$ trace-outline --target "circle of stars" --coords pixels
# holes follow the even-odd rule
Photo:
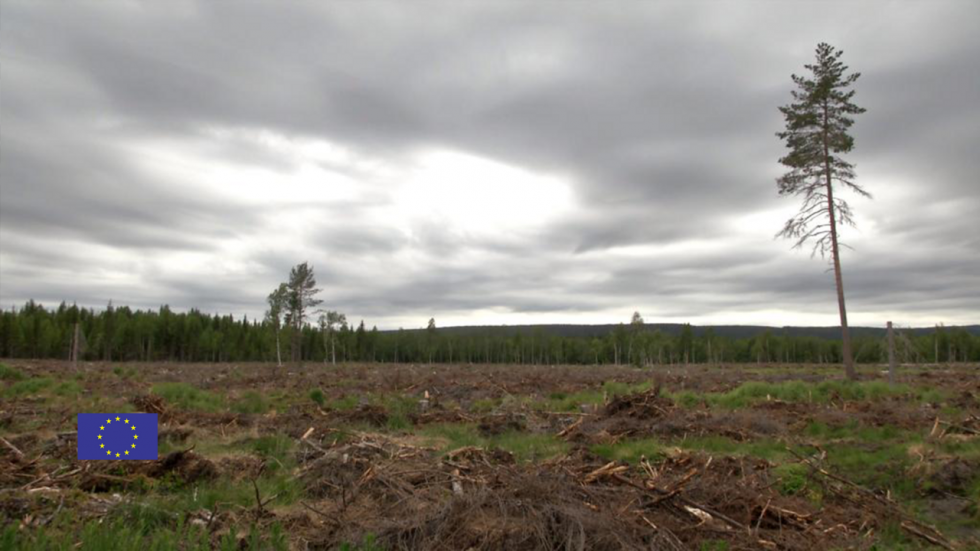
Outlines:
[[[122,454],[119,452],[114,453],[116,458],[121,458],[121,456],[129,456],[129,450],[124,450]],[[136,431],[136,426],[131,424],[127,417],[121,421],[130,426],[132,431]],[[111,425],[113,419],[110,417],[105,424],[100,426],[100,430],[105,430],[105,425]],[[106,450],[106,456],[112,457],[113,453],[111,450]],[[117,415],[114,419],[117,423],[122,419]],[[134,440],[138,440],[138,435],[134,432],[133,436]],[[100,442],[100,449],[105,449],[105,444]],[[136,449],[136,443],[132,443],[131,448]],[[102,440],[102,435],[98,434],[98,439]]]

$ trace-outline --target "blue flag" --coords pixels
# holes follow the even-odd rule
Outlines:
[[[158,415],[154,413],[78,413],[77,448],[79,460],[158,460]]]

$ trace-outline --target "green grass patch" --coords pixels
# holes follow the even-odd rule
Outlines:
[[[67,381],[63,381],[55,385],[51,390],[52,393],[60,397],[67,397],[76,396],[82,392],[82,388],[80,384],[72,379]]]
[[[281,435],[272,435],[270,436],[264,436],[250,440],[249,445],[256,454],[264,458],[271,458],[282,464],[286,464],[292,461],[290,454],[293,449],[294,442],[291,438]]]
[[[940,404],[947,399],[947,393],[941,390],[933,388],[922,388],[918,390],[918,396],[919,401],[929,404]]]
[[[502,404],[502,400],[498,398],[487,398],[485,399],[480,399],[473,401],[470,407],[470,411],[474,413],[489,413],[497,409]]]
[[[0,380],[13,381],[19,381],[24,379],[25,375],[20,370],[7,366],[6,364],[0,363]]]
[[[642,439],[631,439],[623,440],[614,444],[599,444],[592,447],[590,451],[608,460],[624,461],[635,464],[643,457],[650,459],[657,459],[664,456],[665,445],[659,441],[653,438],[646,438]]]
[[[516,431],[510,431],[490,438],[491,445],[509,451],[520,461],[527,461],[545,459],[559,455],[566,452],[569,444],[548,434],[533,434]]]
[[[440,445],[444,452],[470,446],[480,447],[486,445],[486,440],[480,435],[476,426],[472,424],[432,424],[426,425],[419,429],[418,434],[429,439],[429,445]]]
[[[262,414],[267,412],[271,407],[269,401],[262,396],[258,391],[246,391],[246,392],[232,404],[231,409],[237,413],[250,414]]]
[[[669,393],[668,395],[678,406],[688,409],[692,409],[702,404],[704,401],[703,395],[687,390],[673,393]]]
[[[613,444],[599,444],[592,447],[591,451],[606,459],[635,463],[643,456],[651,459],[663,457],[667,448],[679,448],[691,451],[698,451],[713,455],[748,456],[777,461],[789,456],[784,443],[776,440],[768,439],[741,442],[719,436],[701,436],[666,442],[654,438],[626,439]]]
[[[339,548],[340,551],[384,551],[383,547],[377,544],[375,534],[368,534],[364,535],[360,543],[344,542]]]
[[[329,403],[329,408],[336,411],[349,411],[355,409],[359,404],[359,399],[357,395],[350,394],[338,399],[332,400]]]
[[[156,502],[124,502],[112,508],[106,516],[97,520],[80,522],[77,516],[67,511],[62,512],[44,529],[19,529],[16,523],[7,524],[0,532],[0,550],[14,549],[27,551],[56,549],[90,551],[164,551],[174,549],[189,551],[236,551],[242,548],[275,551],[289,550],[287,536],[278,522],[266,530],[261,530],[254,525],[233,526],[229,533],[214,542],[214,548],[206,527],[186,524],[186,512],[201,507],[199,503],[190,504],[186,509],[177,511],[160,508]],[[245,547],[240,547],[237,534],[246,533]]]
[[[403,431],[411,428],[413,425],[410,419],[410,415],[418,410],[419,407],[417,398],[410,396],[394,394],[374,394],[369,397],[369,403],[384,409],[387,415],[388,419],[386,423],[386,428],[391,431]]]
[[[878,531],[877,541],[871,546],[870,551],[908,551],[924,549],[918,542],[913,542],[900,526],[899,522],[893,521],[887,521]]]
[[[23,397],[35,395],[51,387],[54,383],[53,379],[46,377],[30,378],[18,381],[7,388],[3,391],[3,396],[11,398],[19,397]]]
[[[826,445],[828,469],[866,487],[879,490],[889,490],[901,499],[907,499],[915,495],[915,480],[911,477],[906,476],[906,471],[911,465],[912,460],[908,453],[909,442],[885,443],[859,443],[836,443]]]
[[[933,447],[937,449],[944,454],[951,455],[970,461],[980,461],[980,439],[976,438],[972,438],[967,440],[956,440],[945,438],[933,444]]]
[[[691,437],[685,439],[672,442],[672,444],[683,449],[695,451],[701,451],[713,455],[742,456],[749,456],[774,461],[783,459],[790,455],[783,442],[772,439],[761,439],[745,441],[738,441],[721,436],[713,435],[709,436]]]
[[[207,532],[201,527],[179,527],[184,533],[176,533],[173,528],[165,528],[140,524],[131,524],[121,520],[105,522],[91,521],[80,527],[69,526],[67,522],[53,525],[42,531],[17,531],[15,523],[8,525],[0,539],[0,549],[15,549],[27,551],[57,549],[68,549],[84,551],[160,551],[179,548],[195,551],[202,551],[210,549]],[[229,536],[227,545],[223,544],[218,548],[224,550],[237,549],[237,542]]]
[[[160,383],[152,387],[152,393],[159,396],[169,403],[187,411],[216,411],[222,408],[223,404],[222,398],[215,394],[201,390],[189,384],[182,382],[178,383]]]
[[[534,404],[535,409],[546,411],[565,412],[578,411],[581,405],[593,405],[597,406],[603,404],[604,400],[603,393],[597,390],[586,390],[570,394],[559,392],[551,393],[547,399],[537,401]]]
[[[905,384],[893,385],[884,381],[866,381],[862,382],[840,381],[826,381],[818,383],[810,383],[802,381],[788,381],[776,383],[760,381],[749,381],[727,392],[698,394],[688,391],[674,393],[670,396],[678,403],[685,407],[695,407],[703,401],[710,406],[728,409],[738,409],[748,407],[756,403],[772,400],[825,404],[833,400],[858,401],[875,401],[898,396],[913,396],[919,400],[935,400],[943,395],[934,389],[915,389]]]
[[[133,367],[119,366],[115,366],[112,370],[113,373],[120,378],[127,379],[135,377],[137,373],[136,369]]]
[[[795,495],[803,491],[807,484],[809,471],[809,467],[799,463],[790,463],[777,466],[772,472],[781,480],[778,487],[781,494],[786,495]]]
[[[811,422],[804,430],[804,434],[810,437],[824,441],[837,440],[850,440],[866,442],[886,442],[894,440],[900,440],[907,443],[919,442],[921,438],[918,434],[905,431],[893,426],[884,426],[880,427],[863,425],[855,421],[850,421],[842,425],[831,426],[821,422]]]

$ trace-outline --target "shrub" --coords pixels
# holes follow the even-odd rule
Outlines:
[[[317,388],[310,391],[309,395],[310,399],[321,407],[325,404],[325,398],[323,393],[321,389]]]

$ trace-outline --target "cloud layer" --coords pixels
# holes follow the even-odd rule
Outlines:
[[[314,264],[327,306],[381,327],[463,324],[627,321],[635,309],[651,321],[691,321],[697,323],[836,324],[836,305],[826,263],[771,238],[798,205],[776,195],[782,105],[818,41],[843,48],[845,61],[862,75],[855,100],[869,110],[855,125],[857,178],[876,199],[853,199],[859,226],[845,229],[844,275],[852,324],[980,323],[980,163],[974,150],[980,141],[980,41],[970,23],[980,18],[980,6],[969,2],[875,3],[828,9],[826,3],[568,3],[361,3],[81,2],[72,4],[4,1],[0,6],[0,300],[5,307],[26,301],[130,304],[261,315],[266,294],[301,260]]]

